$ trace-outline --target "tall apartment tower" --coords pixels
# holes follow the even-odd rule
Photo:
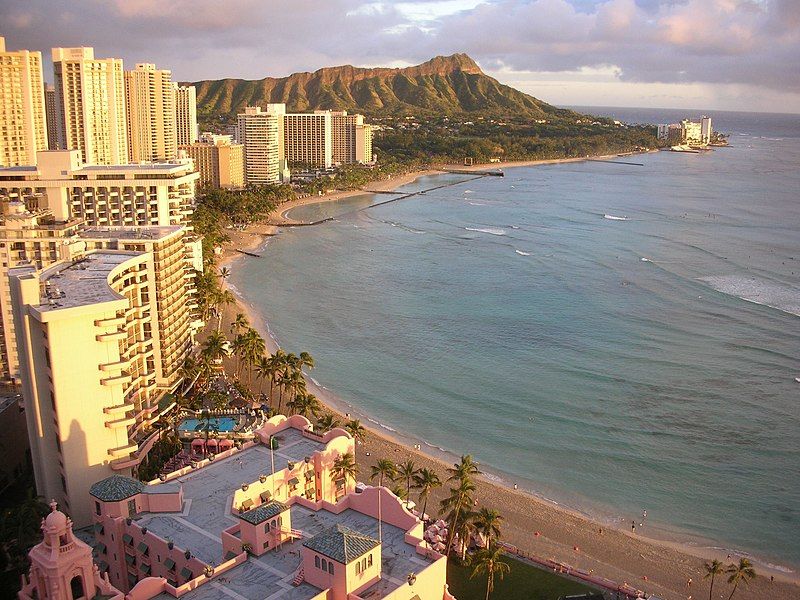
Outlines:
[[[59,123],[58,145],[61,149],[79,149],[82,162],[89,164],[126,164],[129,156],[123,66],[122,59],[95,59],[93,47],[75,48],[52,48],[56,94],[57,116]]]
[[[131,475],[160,433],[152,426],[172,405],[161,401],[180,381],[179,369],[191,349],[191,290],[186,276],[190,267],[185,251],[183,226],[134,228],[82,228],[64,242],[72,255],[41,270],[30,264],[9,270],[9,283],[19,355],[22,387],[37,490],[43,496],[57,499],[81,528],[92,522],[85,499],[94,481],[114,474]]]
[[[44,93],[47,131],[47,149],[51,150],[55,150],[59,149],[58,142],[58,129],[59,129],[57,116],[56,97],[55,86],[46,83]]]
[[[42,73],[42,53],[24,50],[6,51],[4,38],[0,36],[0,166],[34,165],[36,160],[36,151],[47,149],[47,124],[45,114],[44,85]]]
[[[330,111],[319,111],[315,113],[287,113],[284,117],[284,150],[288,166],[292,168],[326,169],[331,167],[333,163],[332,116]]]
[[[360,114],[349,114],[345,111],[332,111],[331,115],[332,161],[339,164],[368,163],[372,161],[372,130],[370,125],[364,123],[364,116]]]
[[[188,145],[194,143],[198,138],[198,128],[196,108],[196,90],[194,86],[178,86],[176,82],[173,86],[175,97],[175,105],[177,133],[177,145]]]
[[[237,120],[237,141],[244,146],[245,172],[245,182],[250,185],[266,185],[278,183],[281,179],[281,153],[280,141],[281,129],[280,115],[262,111],[261,107],[251,107],[247,106],[244,114],[239,114]]]
[[[176,96],[172,82],[171,71],[158,69],[152,63],[139,63],[134,70],[124,72],[127,110],[127,129],[129,142],[130,162],[154,162],[171,160],[177,156],[176,129]]]

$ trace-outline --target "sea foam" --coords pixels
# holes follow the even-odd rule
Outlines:
[[[604,218],[609,220],[622,221],[627,221],[630,219],[626,216],[617,216],[608,214],[604,214]]]
[[[770,307],[792,314],[800,316],[800,290],[794,287],[737,275],[728,275],[724,276],[714,276],[702,277],[698,280],[706,283],[719,292],[734,296],[746,301]]]
[[[480,232],[498,236],[506,235],[506,231],[504,229],[491,227],[485,228],[477,228],[465,227],[465,230],[469,231]]]

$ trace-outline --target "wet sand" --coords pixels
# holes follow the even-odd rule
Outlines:
[[[651,539],[628,530],[614,529],[590,520],[586,516],[546,501],[526,492],[505,487],[480,476],[477,481],[476,499],[479,505],[493,507],[505,517],[502,540],[536,556],[561,562],[666,599],[701,599],[708,596],[708,581],[703,579],[702,563],[715,557],[725,564],[739,560],[737,555],[727,559],[726,554],[715,554],[709,549]],[[369,431],[366,442],[358,446],[359,481],[369,482],[370,467],[380,458],[388,458],[397,463],[412,459],[418,467],[433,468],[444,481],[446,463],[389,437],[384,431],[377,431],[362,421]],[[259,248],[267,237],[276,233],[278,224],[292,224],[281,216],[294,206],[335,200],[365,192],[354,191],[307,198],[282,205],[270,216],[270,225],[255,225],[244,231],[228,230],[232,241],[224,250],[220,266],[235,260],[259,260],[236,252],[232,248],[253,251]],[[759,577],[747,586],[740,586],[734,598],[749,600],[765,598],[784,600],[800,598],[800,581],[796,573],[768,572],[756,565]],[[225,307],[221,329],[227,333],[237,312],[244,312],[264,338],[271,353],[278,346],[268,334],[268,328],[245,298],[238,298],[238,304]],[[369,189],[391,189],[438,171],[421,171],[369,185]],[[343,405],[328,391],[308,382],[308,391],[316,395],[329,411],[338,414],[334,407]],[[584,159],[568,159],[556,161],[534,161],[523,163],[505,163],[473,166],[472,170],[570,162]],[[439,501],[448,489],[447,484],[433,493],[428,504],[428,513],[436,513]],[[731,587],[719,576],[715,583],[715,598],[728,598]],[[285,351],[298,352],[306,348],[289,348]],[[412,489],[412,501],[417,499]]]

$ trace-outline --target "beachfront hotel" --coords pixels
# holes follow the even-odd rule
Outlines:
[[[244,170],[244,145],[233,143],[230,135],[219,135],[208,132],[203,132],[198,141],[192,144],[180,146],[180,150],[184,151],[188,157],[192,159],[196,168],[200,175],[200,185],[207,185],[217,188],[236,189],[244,187],[245,183]]]
[[[285,113],[284,118],[284,151],[289,168],[314,169],[329,169],[333,163],[333,151],[332,118],[330,111],[317,111],[313,113]]]
[[[196,88],[193,86],[180,86],[176,83],[173,83],[175,113],[176,115],[176,142],[178,146],[193,144],[198,138],[198,127],[196,107]]]
[[[0,169],[0,201],[4,207],[10,202],[24,202],[29,209],[49,209],[56,220],[64,221],[73,218],[82,218],[90,225],[163,225],[186,224],[193,208],[196,184],[199,178],[190,159],[177,159],[169,162],[113,165],[91,165],[82,160],[78,150],[39,151],[36,165],[4,168]]]
[[[74,48],[52,48],[58,129],[58,147],[65,149],[78,149],[82,162],[94,165],[117,165],[126,163],[129,157],[123,60],[114,58],[96,59],[92,47]]]
[[[127,125],[130,162],[151,162],[172,160],[177,157],[176,125],[176,93],[172,81],[171,71],[156,68],[153,63],[141,63],[136,65],[135,70],[124,72],[127,110]]]
[[[47,149],[48,133],[45,111],[44,84],[42,72],[42,53],[25,50],[7,51],[4,37],[0,37],[0,166],[12,166],[34,164],[37,151]]]
[[[97,596],[134,600],[166,599],[209,600],[228,595],[246,599],[341,600],[381,599],[390,600],[455,600],[446,589],[447,557],[432,550],[423,539],[423,524],[387,488],[365,487],[357,492],[351,480],[341,479],[333,470],[334,461],[343,454],[356,452],[353,438],[341,428],[320,435],[303,416],[270,418],[247,442],[212,455],[196,454],[191,464],[148,484],[118,474],[96,481],[84,500],[91,512],[92,548],[72,535],[72,524],[54,505],[43,525],[45,539],[30,552],[31,568],[24,580],[19,599],[48,598],[59,600]],[[66,557],[62,567],[48,560],[57,550]]]
[[[237,141],[244,146],[245,181],[249,185],[267,185],[279,183],[283,179],[282,166],[284,159],[283,145],[281,143],[283,132],[281,114],[269,111],[262,111],[261,107],[253,107],[247,106],[244,113],[237,115]]]
[[[191,350],[195,325],[193,263],[186,250],[187,230],[181,226],[141,227],[75,227],[63,224],[65,236],[56,242],[62,258],[42,269],[30,264],[9,269],[8,280],[14,335],[37,490],[46,497],[57,499],[80,527],[90,522],[89,510],[83,500],[93,482],[114,473],[130,475],[158,438],[151,425],[172,406],[171,393],[181,381],[179,368]]]
[[[349,114],[345,111],[331,111],[332,145],[332,159],[334,164],[348,164],[359,163],[364,164],[373,162],[372,149],[372,126],[364,123],[364,116],[360,114]]]
[[[19,373],[11,303],[6,292],[8,284],[6,274],[9,268],[29,264],[41,269],[69,257],[64,242],[83,225],[104,227],[186,225],[192,209],[196,182],[199,177],[188,160],[165,163],[115,166],[86,166],[80,162],[77,150],[41,151],[36,166],[0,168],[0,199],[3,221],[0,227],[0,357],[0,375],[7,380],[18,381]],[[195,269],[202,272],[202,253],[199,240],[190,235],[184,235],[185,254],[192,260]]]

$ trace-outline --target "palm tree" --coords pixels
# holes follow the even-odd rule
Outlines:
[[[329,414],[325,414],[318,418],[317,425],[322,431],[326,432],[338,426],[339,426],[339,422],[333,415]]]
[[[500,527],[502,526],[504,519],[497,510],[482,508],[475,514],[474,524],[477,531],[486,537],[487,547],[492,545],[501,536]]]
[[[357,441],[363,442],[365,440],[367,432],[365,428],[361,425],[359,419],[352,419],[346,423],[344,427],[347,432]]]
[[[715,559],[710,563],[705,563],[703,566],[705,573],[703,577],[705,579],[710,577],[711,578],[709,594],[709,600],[711,600],[712,596],[715,577],[724,573],[725,570],[723,564],[719,560]]]
[[[212,363],[222,359],[227,353],[226,347],[227,341],[224,334],[218,331],[216,331],[211,333],[205,341],[201,352],[201,356]]]
[[[450,552],[462,510],[473,504],[472,494],[476,489],[475,485],[467,478],[459,479],[459,487],[451,488],[451,495],[440,502],[442,511],[449,511],[447,517],[449,529],[448,542],[446,552]]]
[[[746,584],[757,576],[756,572],[753,567],[751,562],[745,558],[740,558],[739,564],[732,564],[727,567],[726,572],[731,574],[730,575],[727,580],[729,584],[735,584],[728,600],[731,600],[741,582]]]
[[[433,489],[441,487],[442,483],[437,474],[433,470],[426,468],[421,468],[414,476],[414,486],[420,490],[419,498],[423,505],[421,517],[424,521],[428,498]]]
[[[271,378],[272,370],[272,364],[270,358],[272,358],[262,354],[257,360],[255,364],[256,379],[260,381],[258,392],[260,396],[263,389],[263,381]]]
[[[502,560],[502,550],[498,546],[494,545],[486,549],[480,550],[473,559],[474,568],[470,579],[484,572],[487,576],[487,583],[486,600],[488,600],[490,595],[494,588],[495,575],[502,580],[505,575],[510,572],[510,565]]]
[[[412,481],[419,469],[416,466],[412,460],[407,460],[406,462],[402,463],[397,466],[397,473],[398,479],[405,481],[406,485],[405,495],[404,496],[407,501],[406,505],[408,506],[408,501],[410,498],[410,492],[412,485]]]
[[[280,382],[280,386],[289,392],[290,402],[299,394],[304,394],[306,391],[306,383],[301,372],[293,369],[289,374],[283,377]],[[282,402],[282,394],[281,396],[281,403],[279,403],[279,412]]]
[[[356,480],[358,470],[353,453],[347,452],[336,457],[331,470],[331,475],[334,481],[338,479],[345,479],[345,489],[346,489],[348,479]]]
[[[397,467],[390,459],[379,459],[376,464],[372,468],[372,472],[369,479],[372,481],[377,477],[379,480],[379,487],[383,487],[384,479],[386,477],[393,479],[397,476]],[[382,494],[379,489],[378,500],[379,541],[382,541],[382,513],[381,502]]]
[[[313,369],[315,365],[313,357],[307,352],[301,352],[297,358],[297,369],[301,371],[303,367],[308,367],[309,369]]]
[[[232,334],[245,331],[249,328],[249,322],[247,318],[244,313],[238,313],[235,318],[233,322],[231,323],[230,330]]]
[[[473,475],[482,473],[478,469],[478,464],[474,462],[471,455],[467,454],[468,455],[462,455],[459,463],[455,463],[453,467],[447,469],[447,471],[450,475],[447,481],[452,481],[456,479],[468,479]]]
[[[225,266],[220,269],[219,272],[220,279],[224,282],[230,277],[231,273],[231,271],[229,267]]]

